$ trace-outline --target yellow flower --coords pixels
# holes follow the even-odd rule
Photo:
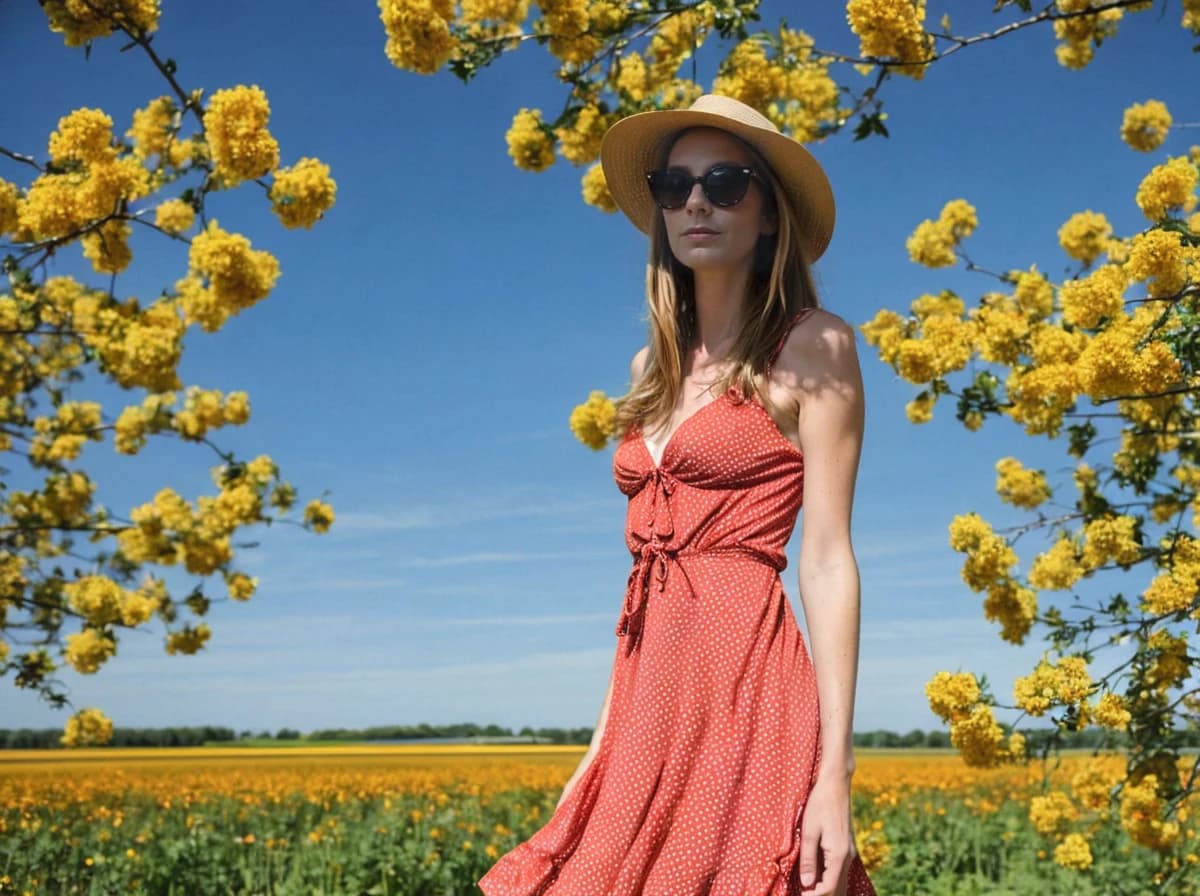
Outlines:
[[[933,39],[925,30],[924,21],[926,13],[925,0],[850,0],[847,4],[847,19],[852,31],[860,38],[860,55],[864,57],[887,57],[901,62],[924,63],[895,67],[894,71],[917,80],[922,79],[934,49]]]
[[[127,221],[116,219],[112,219],[83,236],[81,241],[85,257],[89,259],[97,272],[115,274],[125,270],[133,257],[127,241],[131,235],[131,228]]]
[[[984,615],[987,620],[1001,622],[1001,637],[1010,643],[1022,644],[1036,617],[1038,606],[1036,593],[1030,589],[1020,586],[1011,579],[1006,578],[989,585],[983,607]]]
[[[20,189],[15,185],[0,178],[0,236],[12,231],[17,227],[19,219],[18,210],[18,202],[20,198]]]
[[[1001,499],[1014,506],[1032,510],[1050,498],[1051,492],[1043,472],[1026,468],[1015,457],[1006,457],[996,462],[997,480],[996,489]]]
[[[610,436],[614,433],[616,421],[615,406],[602,390],[591,390],[587,401],[575,407],[570,416],[569,425],[576,438],[589,447],[598,450],[605,446]]]
[[[509,154],[518,168],[533,171],[543,171],[554,162],[553,140],[544,128],[540,110],[535,109],[521,108],[514,117],[513,122],[506,135]]]
[[[1088,210],[1073,215],[1059,228],[1058,235],[1060,244],[1068,256],[1089,264],[1106,251],[1106,243],[1111,237],[1112,229],[1104,214]]]
[[[932,711],[946,722],[966,717],[973,706],[980,700],[980,690],[978,681],[972,673],[951,673],[939,670],[925,685],[925,692]]]
[[[94,0],[46,0],[41,6],[49,19],[51,30],[64,34],[66,46],[81,46],[96,38],[110,35],[118,26],[124,26],[134,33],[150,34],[156,30],[160,12],[160,0],[105,0],[99,3]]]
[[[608,189],[606,180],[600,163],[596,162],[589,167],[581,179],[582,193],[585,202],[606,212],[615,212],[619,208]]]
[[[182,629],[168,634],[166,646],[166,652],[171,655],[180,654],[192,655],[199,651],[211,637],[210,627],[205,623],[201,623],[195,626],[187,625]]]
[[[387,37],[385,49],[386,56],[396,67],[411,70],[420,74],[435,74],[458,50],[458,43],[449,28],[455,17],[454,0],[376,0]]]
[[[990,526],[975,513],[955,517],[950,524],[950,544],[952,549],[968,554],[961,573],[964,581],[975,591],[983,591],[992,584],[1007,577],[1007,570],[1017,562],[1015,553],[1005,540],[994,534]]]
[[[1180,291],[1188,283],[1188,273],[1186,263],[1187,251],[1181,242],[1179,234],[1154,228],[1146,233],[1136,235],[1133,239],[1125,269],[1128,276],[1134,282],[1152,278],[1147,290],[1149,296],[1155,298],[1168,297]]]
[[[1064,282],[1060,288],[1060,298],[1063,314],[1063,320],[1073,326],[1093,329],[1099,326],[1102,320],[1115,317],[1123,309],[1123,297],[1129,283],[1128,276],[1124,268],[1113,264],[1105,264],[1083,279]]]
[[[115,160],[116,151],[112,144],[112,119],[100,109],[80,108],[61,118],[55,131],[51,134],[48,149],[51,160],[59,165],[71,161],[78,161],[87,164],[99,164]]]
[[[1066,835],[1062,842],[1056,846],[1054,853],[1054,859],[1060,866],[1075,870],[1085,870],[1092,865],[1093,858],[1088,841],[1084,836],[1075,832]]]
[[[1013,688],[1014,700],[1021,709],[1033,716],[1042,716],[1053,704],[1079,704],[1092,689],[1092,682],[1083,657],[1065,657],[1056,664],[1050,664],[1043,658],[1031,674],[1017,679]]]
[[[1122,826],[1135,842],[1154,850],[1165,852],[1176,842],[1180,833],[1179,824],[1163,819],[1165,802],[1158,792],[1158,777],[1154,774],[1147,774],[1137,781],[1128,781],[1122,789],[1120,800],[1120,818]]]
[[[1084,541],[1081,559],[1083,566],[1089,569],[1096,569],[1111,559],[1123,567],[1131,564],[1141,557],[1142,549],[1135,537],[1137,521],[1134,517],[1124,515],[1095,519],[1088,523],[1084,531]]]
[[[560,142],[562,155],[573,163],[579,165],[593,162],[599,154],[600,143],[610,122],[608,117],[594,104],[587,104],[580,109],[572,125],[555,129],[555,134]]]
[[[64,734],[59,740],[65,747],[78,747],[102,745],[111,741],[113,727],[112,721],[99,710],[94,708],[84,708],[68,719],[64,729]]]
[[[1053,790],[1043,796],[1039,795],[1031,798],[1029,806],[1029,818],[1035,830],[1040,834],[1047,836],[1062,832],[1064,828],[1077,819],[1079,812],[1067,794],[1058,790]]]
[[[905,405],[906,416],[910,423],[919,424],[929,422],[932,418],[932,411],[936,400],[934,395],[927,391],[922,391],[918,396]]]
[[[1142,605],[1146,612],[1156,615],[1163,615],[1189,609],[1195,605],[1200,594],[1200,585],[1194,576],[1188,577],[1169,571],[1164,571],[1155,577],[1142,594]]]
[[[101,665],[115,654],[116,644],[110,637],[93,628],[85,628],[81,632],[68,634],[65,639],[66,645],[65,654],[69,663],[81,674],[92,674],[98,671]]]
[[[156,209],[155,224],[170,233],[175,234],[180,234],[192,227],[195,216],[195,210],[191,204],[180,199],[170,199],[161,203]]]
[[[959,751],[966,764],[973,767],[991,767],[999,764],[1007,758],[1003,746],[1003,731],[995,720],[990,707],[984,704],[978,704],[967,717],[951,722],[951,742]]]
[[[1178,209],[1185,213],[1192,211],[1198,201],[1195,194],[1198,178],[1196,167],[1185,157],[1175,157],[1152,169],[1141,182],[1137,190],[1136,201],[1145,216],[1151,221],[1157,223],[1171,211]]]
[[[132,140],[136,158],[143,162],[153,156],[158,156],[162,161],[168,157],[168,149],[175,136],[174,124],[177,108],[173,99],[164,95],[153,100],[145,107],[134,112],[131,128],[126,132],[126,136]]]
[[[225,186],[234,186],[245,180],[261,177],[271,172],[278,165],[279,153],[278,144],[266,128],[270,110],[266,95],[258,86],[240,86],[219,90],[212,95],[204,116],[204,127],[216,172],[222,179]]]
[[[268,195],[272,203],[272,209],[286,228],[311,228],[334,203],[336,192],[336,183],[330,176],[330,167],[314,158],[301,158],[294,167],[277,169]]]
[[[1092,709],[1092,716],[1098,725],[1116,730],[1126,730],[1132,717],[1122,697],[1114,693],[1106,691],[1101,695],[1096,704]]]
[[[326,533],[335,520],[335,515],[331,506],[324,502],[314,499],[307,504],[304,513],[304,520],[306,524],[311,525],[314,530],[319,533]]]
[[[1165,104],[1160,101],[1152,99],[1142,104],[1133,104],[1125,110],[1121,130],[1121,139],[1135,150],[1146,152],[1155,150],[1165,141],[1172,123],[1172,118]]]

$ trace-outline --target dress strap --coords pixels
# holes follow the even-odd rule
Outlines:
[[[765,377],[769,378],[774,364],[778,357],[792,329],[812,312],[816,310],[816,307],[810,307],[802,310],[793,316],[787,327],[770,354],[766,368]]]

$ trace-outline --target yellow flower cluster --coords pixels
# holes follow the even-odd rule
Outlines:
[[[968,554],[962,570],[962,577],[965,583],[975,591],[983,591],[993,583],[1007,578],[1009,569],[1017,562],[1016,554],[1003,538],[996,535],[989,524],[976,513],[955,516],[949,527],[950,545],[955,551]]]
[[[592,390],[587,400],[574,408],[570,416],[569,425],[576,438],[587,446],[597,450],[602,449],[615,431],[616,417],[615,406],[602,390]]]
[[[553,139],[543,122],[540,110],[522,107],[516,114],[506,136],[509,154],[518,168],[531,171],[542,171],[554,163],[554,148]]]
[[[136,454],[146,443],[147,434],[172,428],[172,416],[166,411],[175,400],[175,394],[168,392],[152,394],[146,397],[140,405],[129,406],[123,409],[114,424],[114,448],[119,454]]]
[[[192,655],[202,649],[211,636],[210,627],[204,622],[197,625],[185,625],[182,629],[168,633],[165,648],[167,653],[173,655],[179,654]]]
[[[1183,15],[1181,22],[1182,27],[1190,30],[1195,34],[1200,35],[1200,0],[1183,0],[1182,4],[1183,10]]]
[[[219,90],[212,95],[204,115],[204,127],[216,172],[225,186],[232,187],[246,180],[264,176],[274,170],[279,160],[279,144],[266,128],[270,111],[266,94],[256,85]]]
[[[1132,718],[1124,700],[1120,695],[1106,691],[1099,698],[1090,711],[1091,716],[1098,725],[1116,730],[1126,730]]]
[[[905,243],[910,257],[914,262],[933,268],[952,266],[955,262],[954,250],[959,243],[973,232],[978,224],[975,208],[961,198],[946,203],[936,221],[929,219],[922,221]]]
[[[1171,158],[1165,163],[1154,167],[1141,182],[1136,193],[1136,202],[1143,213],[1150,221],[1157,223],[1171,212],[1177,210],[1189,214],[1197,205],[1196,191],[1199,176],[1195,164],[1185,156]]]
[[[1057,864],[1065,868],[1081,871],[1088,869],[1093,864],[1093,857],[1088,840],[1081,833],[1073,832],[1066,835],[1054,850],[1054,858]]]
[[[454,0],[376,0],[387,37],[385,53],[394,66],[423,74],[434,74],[458,52],[458,42],[451,32],[450,25],[454,19]]]
[[[1017,705],[1030,715],[1041,716],[1054,704],[1068,705],[1081,703],[1089,694],[1093,686],[1085,660],[1081,657],[1065,657],[1056,664],[1050,664],[1043,658],[1032,674],[1017,679],[1014,683],[1014,699]]]
[[[85,257],[92,262],[93,268],[100,273],[116,274],[124,270],[132,260],[132,253],[127,241],[132,233],[130,225],[125,220],[113,219],[90,231],[82,237],[81,242]]]
[[[19,189],[16,185],[0,179],[0,235],[7,234],[16,228],[19,220],[18,211],[21,194]]]
[[[1135,235],[1132,241],[1125,269],[1132,282],[1150,279],[1146,292],[1152,298],[1164,298],[1176,294],[1187,285],[1189,279],[1188,264],[1200,267],[1200,254],[1185,247],[1181,242],[1179,234],[1158,229],[1153,229],[1145,233]],[[1200,281],[1200,273],[1194,278]]]
[[[975,676],[969,672],[955,673],[939,671],[925,684],[925,691],[931,710],[946,722],[952,722],[967,716],[969,712],[980,700],[980,690],[979,683]]]
[[[1001,499],[1014,506],[1026,509],[1034,509],[1050,498],[1051,492],[1042,471],[1025,468],[1019,460],[1013,457],[1004,457],[996,463],[997,479],[996,489]]]
[[[235,391],[224,395],[218,390],[207,390],[191,385],[186,391],[184,407],[175,414],[171,427],[185,439],[197,441],[205,437],[210,430],[225,425],[243,425],[249,418],[248,394],[243,391]]]
[[[249,240],[239,234],[231,234],[221,229],[214,218],[192,241],[189,252],[189,275],[175,284],[187,324],[197,323],[209,333],[218,330],[228,318],[251,306],[268,295],[279,275],[279,263],[269,252],[252,249]]]
[[[60,740],[64,747],[80,747],[104,745],[111,740],[113,727],[111,720],[96,708],[86,708],[71,716],[64,727],[64,733]]]
[[[599,153],[600,143],[611,121],[595,104],[590,103],[580,109],[572,125],[555,129],[555,133],[560,143],[562,155],[577,166],[595,161]]]
[[[989,620],[1001,623],[1001,637],[1008,642],[1021,645],[1028,634],[1036,617],[1038,607],[1037,594],[1030,589],[1022,586],[1009,577],[989,585],[983,605],[984,616]]]
[[[990,706],[979,703],[967,716],[952,723],[950,735],[952,745],[958,749],[964,761],[968,766],[984,768],[997,766],[1011,757],[1004,745],[1004,735],[1002,729],[995,719]]]
[[[334,510],[327,503],[314,499],[307,504],[304,511],[304,520],[306,524],[311,526],[317,533],[326,533],[335,520]]]
[[[1122,826],[1135,842],[1158,851],[1166,851],[1178,840],[1180,830],[1178,823],[1164,819],[1165,801],[1159,791],[1158,776],[1148,773],[1138,781],[1129,781],[1123,787],[1120,799],[1120,819]]]
[[[1158,616],[1190,609],[1192,618],[1200,619],[1200,541],[1184,533],[1179,533],[1170,549],[1170,569],[1161,571],[1151,582],[1142,595],[1142,606],[1145,611]]]
[[[54,417],[38,416],[33,421],[34,436],[29,453],[30,458],[36,465],[46,465],[49,461],[76,460],[86,441],[100,441],[102,437],[101,407],[98,402],[84,402],[66,402],[60,405]]]
[[[1154,151],[1165,141],[1172,123],[1172,118],[1165,104],[1158,100],[1151,99],[1142,104],[1133,104],[1124,111],[1120,134],[1122,140],[1135,150],[1146,152]]]
[[[81,632],[68,634],[66,638],[65,655],[69,663],[81,674],[94,674],[116,651],[116,642],[95,628],[84,628]]]
[[[1113,787],[1124,778],[1122,770],[1099,763],[1088,763],[1072,775],[1070,785],[1078,804],[1089,810],[1098,812],[1107,810],[1111,803]]]
[[[1112,236],[1112,228],[1106,217],[1101,213],[1088,210],[1073,214],[1058,230],[1058,238],[1061,246],[1068,256],[1089,264],[1106,251],[1109,241]]]
[[[1053,285],[1037,269],[1036,265],[1032,265],[1029,271],[1011,271],[1008,278],[1015,283],[1013,296],[1018,306],[1025,315],[1034,320],[1047,317],[1053,312],[1054,292]]]
[[[861,50],[860,55],[864,57],[886,57],[900,62],[921,63],[896,67],[899,73],[918,80],[922,78],[934,52],[933,38],[925,31],[924,23],[926,12],[924,0],[850,0],[847,4],[847,18],[852,31],[860,38]]]
[[[195,210],[191,204],[181,199],[170,199],[161,203],[156,209],[155,225],[172,234],[180,234],[190,229],[194,223],[195,215]]]
[[[268,194],[274,212],[286,228],[311,228],[333,205],[336,194],[336,183],[330,176],[330,167],[314,158],[301,158],[294,167],[277,169]]]
[[[65,583],[62,590],[71,608],[82,616],[88,625],[100,627],[119,623],[132,628],[148,620],[166,600],[166,592],[163,583],[147,575],[138,590],[134,591],[124,588],[110,578],[100,575],[86,575],[73,582]]]
[[[1060,289],[1060,298],[1063,320],[1071,326],[1092,329],[1099,327],[1104,320],[1113,318],[1122,312],[1124,295],[1129,283],[1127,273],[1123,267],[1113,264],[1106,264],[1097,269],[1085,278],[1064,282]]]
[[[721,64],[712,92],[735,98],[761,111],[782,131],[803,142],[819,138],[825,127],[842,122],[847,111],[838,107],[839,87],[828,73],[830,60],[813,56],[813,40],[806,32],[783,28],[779,34],[780,48],[772,55],[768,55],[768,46],[754,36],[739,43]],[[648,75],[651,84],[655,74],[652,70]]]
[[[1029,806],[1029,818],[1035,830],[1044,837],[1064,833],[1069,826],[1078,819],[1079,811],[1066,792],[1059,790],[1051,790],[1046,794],[1032,797]]]
[[[177,166],[188,158],[182,154],[189,149],[175,139],[177,127],[177,107],[172,97],[164,95],[152,100],[144,107],[135,111],[132,118],[132,124],[126,135],[133,143],[133,153],[138,160],[144,162],[156,156],[162,161],[168,161]]]
[[[534,32],[549,37],[548,48],[552,55],[566,63],[582,63],[592,58],[600,48],[601,40],[590,32],[591,22],[588,9],[588,0],[537,0],[543,16],[534,25]]]
[[[1127,395],[1152,395],[1177,386],[1182,375],[1181,365],[1169,346],[1160,339],[1145,340],[1161,314],[1161,309],[1143,303],[1132,315],[1119,314],[1088,343],[1075,366],[1081,391],[1098,400]]]
[[[50,30],[63,34],[66,46],[81,46],[96,38],[111,35],[117,28],[125,28],[135,34],[150,34],[156,30],[160,14],[160,0],[46,0],[42,4],[42,9],[48,17]]]
[[[1123,18],[1123,8],[1110,8],[1094,14],[1054,18],[1055,35],[1064,42],[1056,46],[1056,56],[1062,66],[1074,69],[1081,69],[1087,66],[1094,54],[1094,46],[1098,46],[1102,41],[1115,35],[1118,23]],[[1054,5],[1060,13],[1068,14],[1081,12],[1092,7],[1092,0],[1055,0]]]
[[[462,21],[472,23],[480,23],[486,21],[494,21],[513,24],[520,24],[527,18],[529,9],[529,0],[461,0]]]
[[[590,166],[581,179],[582,195],[586,203],[606,212],[616,212],[618,207],[609,190],[603,170],[599,161]]]
[[[67,237],[77,232],[89,223],[114,215],[122,201],[130,201],[146,195],[150,189],[149,174],[132,156],[120,157],[112,142],[112,121],[102,110],[82,108],[63,116],[49,141],[49,154],[57,167],[35,179],[24,196],[17,201],[16,227],[11,229],[18,242],[26,242]]]
[[[695,7],[678,12],[665,19],[651,38],[647,54],[651,60],[651,77],[656,82],[670,79],[682,63],[701,47],[709,35],[715,20],[715,8],[712,2],[704,2]]]
[[[1165,630],[1161,629],[1152,633],[1145,643],[1153,658],[1153,664],[1146,673],[1145,682],[1160,693],[1177,686],[1189,677],[1192,662],[1188,650],[1187,636],[1176,636]]]
[[[876,820],[866,829],[856,832],[856,850],[865,869],[869,872],[873,872],[885,864],[891,853],[891,846],[884,830],[884,825],[882,821]]]
[[[61,548],[50,540],[49,531],[54,528],[65,529],[84,527],[89,524],[88,512],[95,486],[85,473],[78,471],[49,473],[42,491],[9,491],[2,508],[10,516],[14,526],[26,529],[30,547],[42,556],[52,556],[61,552]]]
[[[1084,540],[1081,558],[1082,564],[1089,570],[1095,570],[1111,560],[1122,566],[1127,566],[1137,561],[1142,555],[1142,549],[1137,539],[1137,519],[1127,515],[1120,515],[1094,519],[1088,522],[1084,530]]]

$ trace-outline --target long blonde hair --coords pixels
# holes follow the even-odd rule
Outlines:
[[[729,133],[745,146],[754,161],[753,168],[770,184],[764,210],[777,212],[778,224],[775,234],[758,236],[747,292],[747,313],[743,327],[726,358],[734,363],[714,384],[713,395],[719,395],[733,388],[744,398],[754,393],[770,409],[772,402],[757,381],[778,341],[783,338],[791,318],[802,309],[820,305],[809,264],[804,259],[797,236],[799,229],[797,218],[776,176],[761,154],[749,143]],[[682,390],[682,360],[695,333],[694,273],[675,258],[668,241],[663,215],[657,210],[651,230],[646,278],[649,351],[643,374],[626,394],[615,399],[617,437],[623,436],[634,424],[653,431],[670,420]],[[658,154],[658,167],[664,167],[675,142],[689,129],[681,130],[665,140]]]

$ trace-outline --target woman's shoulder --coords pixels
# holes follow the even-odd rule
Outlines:
[[[630,368],[631,384],[636,384],[644,372],[649,353],[649,345],[640,348],[634,355],[632,359]]]
[[[799,317],[788,333],[773,368],[777,371],[789,371],[800,379],[815,377],[822,379],[858,370],[855,328],[839,315],[822,308],[815,308]]]

